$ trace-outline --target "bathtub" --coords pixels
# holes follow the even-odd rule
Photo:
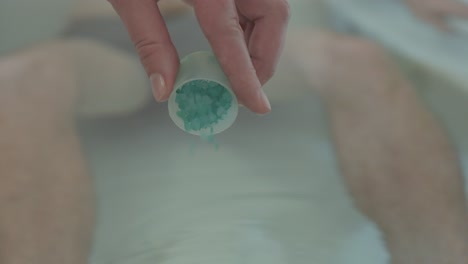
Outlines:
[[[217,147],[179,130],[169,118],[166,105],[151,104],[135,115],[96,121],[81,121],[80,134],[96,185],[98,206],[98,221],[90,264],[163,264],[210,263],[326,264],[385,264],[388,257],[379,238],[377,230],[354,208],[338,172],[324,110],[318,97],[309,91],[304,80],[283,59],[276,77],[266,89],[272,100],[273,113],[262,118],[242,108],[234,126],[216,138]],[[428,67],[408,56],[402,56],[402,67],[420,88],[421,95],[448,128],[468,169],[468,126],[465,121],[468,99],[463,89],[441,88],[447,86],[446,78],[429,79]],[[77,25],[69,34],[93,37],[134,54],[125,33],[115,20],[97,20]],[[168,23],[175,43],[182,56],[192,51],[208,48],[191,15]],[[305,6],[314,7],[315,12],[323,15],[321,2],[292,0],[293,10],[303,11]],[[326,17],[311,16],[318,20],[312,22],[302,17],[293,17],[293,26],[310,24],[324,26]],[[299,87],[295,93],[284,93],[285,87]],[[108,37],[101,32],[113,32]]]
[[[344,237],[362,222],[361,216],[354,210],[337,173],[324,116],[318,98],[310,96],[300,100],[296,97],[289,98],[294,104],[284,103],[272,93],[276,85],[269,88],[275,114],[261,117],[242,109],[236,125],[217,137],[218,148],[178,129],[169,118],[166,105],[152,104],[135,115],[105,120],[83,121],[80,129],[86,153],[97,188],[98,202],[98,221],[91,263],[96,264],[119,263],[125,264],[136,263],[308,263],[332,259],[341,242],[337,237]],[[69,35],[97,38],[119,49],[134,52],[125,32],[114,19],[82,23],[69,31]],[[181,56],[195,50],[208,48],[198,28],[193,28],[194,17],[188,16],[182,19],[167,22]],[[106,38],[98,32],[121,32]],[[191,38],[189,46],[185,38]],[[297,85],[304,86],[299,79]]]
[[[0,55],[22,48],[28,47],[36,43],[47,40],[56,36],[65,29],[71,16],[74,0],[43,0],[39,1],[23,0],[2,0],[0,3],[0,34],[1,38],[0,45]]]

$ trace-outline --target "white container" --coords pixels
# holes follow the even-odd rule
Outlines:
[[[230,86],[227,76],[225,75],[216,58],[211,52],[206,52],[205,51],[192,53],[181,60],[181,63],[173,91],[168,102],[169,115],[176,125],[183,130],[194,135],[201,136],[207,136],[220,133],[227,129],[234,123],[238,113],[238,101]],[[207,128],[196,131],[191,130],[189,131],[185,130],[184,120],[181,119],[177,114],[179,107],[175,100],[176,100],[176,91],[182,88],[186,83],[197,80],[202,80],[216,82],[222,86],[232,95],[233,101],[224,118],[210,128]]]
[[[58,35],[67,25],[72,11],[73,0],[0,0],[0,55],[25,47],[37,42],[43,41]]]

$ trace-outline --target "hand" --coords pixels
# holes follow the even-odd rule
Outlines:
[[[271,110],[270,103],[260,87],[272,77],[282,49],[289,15],[288,0],[191,0],[187,2],[193,6],[198,20],[205,35],[209,41],[220,64],[230,81],[233,89],[241,103],[256,113],[264,114]],[[125,24],[153,86],[153,91],[157,101],[163,101],[167,100],[172,91],[179,64],[179,59],[155,0],[109,0]]]
[[[449,17],[453,16],[465,18],[468,18],[468,5],[464,4],[459,0],[405,0],[414,14],[420,18],[432,24],[440,29],[449,32],[450,28],[446,21]]]

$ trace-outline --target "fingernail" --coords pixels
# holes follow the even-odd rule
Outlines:
[[[155,98],[158,102],[162,102],[166,93],[166,84],[164,79],[162,75],[158,73],[150,75],[150,79],[153,91]]]
[[[262,108],[266,110],[265,113],[261,113],[264,114],[265,114],[271,111],[271,105],[267,96],[263,90],[260,90],[260,99],[262,106]]]

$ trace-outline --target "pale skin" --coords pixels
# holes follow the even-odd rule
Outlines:
[[[261,114],[269,113],[271,109],[269,101],[262,89],[262,85],[272,77],[281,53],[289,16],[289,7],[287,0],[190,0],[186,2],[192,5],[200,25],[223,69],[231,82],[233,90],[242,104],[254,112]],[[167,100],[172,90],[179,65],[179,57],[173,45],[155,0],[109,0],[126,26],[153,86],[153,91],[157,101],[163,101]]]
[[[291,39],[291,45],[288,50],[302,68],[310,83],[321,96],[325,102],[331,122],[331,127],[343,176],[358,208],[380,227],[392,257],[392,264],[465,264],[468,260],[468,211],[462,175],[456,154],[444,131],[419,98],[412,86],[399,72],[389,57],[376,45],[361,39],[328,33],[301,32]],[[314,59],[304,58],[303,54],[311,54]]]
[[[298,62],[310,79],[310,83],[323,98],[328,108],[343,175],[359,208],[382,228],[394,264],[465,264],[468,257],[467,214],[460,169],[455,153],[443,130],[418,98],[411,86],[378,47],[365,41],[326,33],[312,36],[303,33],[300,46],[295,47]],[[3,58],[0,62],[0,149],[9,151],[0,152],[0,263],[11,264],[83,264],[87,262],[93,225],[93,200],[91,181],[86,169],[74,128],[74,107],[80,93],[74,81],[74,69],[69,68],[68,51],[55,44]],[[286,1],[194,0],[193,4],[201,25],[242,103],[256,113],[270,112],[270,106],[260,88],[273,74],[281,49],[289,13]],[[110,0],[128,28],[148,75],[152,78],[155,97],[160,101],[166,100],[171,91],[178,65],[178,58],[154,0]],[[303,52],[313,54],[314,60],[303,60]]]
[[[0,167],[0,264],[85,264],[88,260],[94,220],[94,205],[91,181],[82,155],[74,126],[75,106],[81,98],[76,79],[76,70],[72,67],[75,60],[73,51],[67,44],[49,44],[1,58],[0,65]],[[270,112],[270,105],[260,86],[272,76],[281,51],[289,13],[287,2],[279,1],[263,1],[263,5],[252,5],[247,1],[238,1],[238,10],[232,1],[192,1],[203,28],[227,74],[232,77],[231,81],[238,96],[247,107],[258,113]],[[131,31],[130,35],[134,41],[148,74],[152,78],[155,97],[163,102],[169,96],[178,66],[178,57],[172,45],[155,1],[116,1],[113,4]],[[215,11],[217,15],[205,16],[208,10]],[[163,80],[154,77],[159,72]],[[265,55],[261,46],[268,47]]]

